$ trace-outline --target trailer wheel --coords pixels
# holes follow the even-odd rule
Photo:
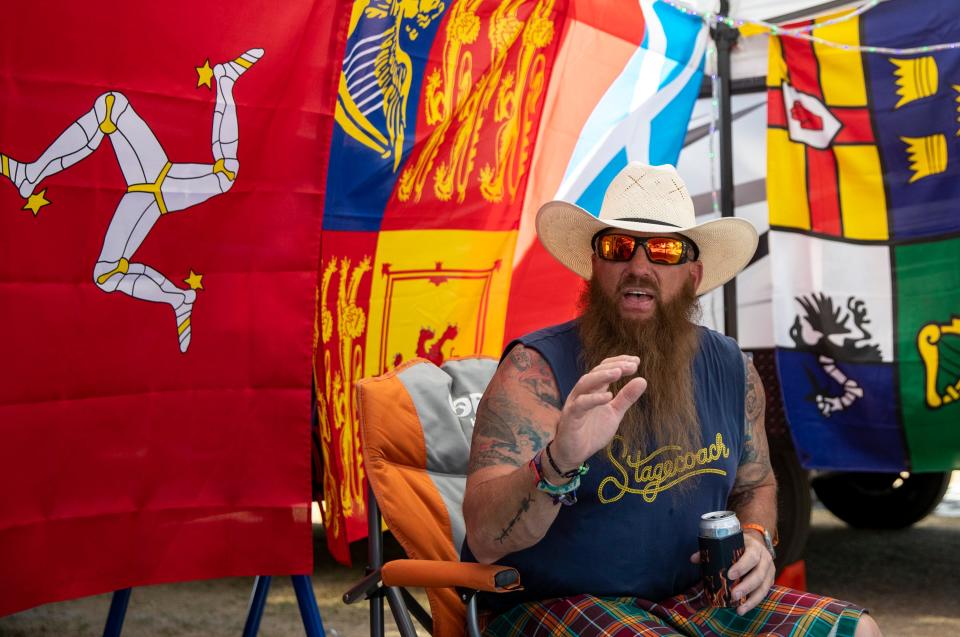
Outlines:
[[[786,566],[802,559],[810,530],[811,498],[808,472],[801,465],[792,444],[777,444],[773,443],[770,450],[772,467],[778,483],[778,530],[780,541],[777,547],[777,556],[775,563],[778,573]]]
[[[846,473],[836,472],[818,476],[811,481],[818,498],[830,512],[851,526],[858,528],[883,529],[898,529],[907,527],[919,521],[931,513],[944,496],[951,478],[951,472],[933,473]]]

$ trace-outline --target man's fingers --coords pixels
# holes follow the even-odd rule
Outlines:
[[[701,552],[697,551],[690,556],[690,562],[694,564],[699,564],[700,562],[700,553]]]
[[[611,370],[619,370],[621,376],[624,376],[636,373],[638,366],[639,360],[634,358],[634,360],[609,360],[601,363],[589,370],[588,375],[592,373]]]
[[[743,555],[730,568],[727,575],[732,579],[741,578],[755,568],[761,560],[762,554],[766,552],[766,548],[759,548],[759,544],[754,545],[754,542],[745,542],[745,550]]]
[[[766,596],[773,582],[762,581],[760,586],[753,590],[743,603],[737,608],[738,615],[743,615],[757,606]]]
[[[621,389],[613,400],[611,405],[621,415],[625,413],[629,407],[635,403],[645,391],[647,387],[647,380],[641,377],[638,377],[631,380]]]
[[[766,588],[761,588],[752,592],[744,601],[744,602],[737,607],[737,614],[742,616],[754,608],[763,600],[766,595]]]
[[[755,568],[739,581],[737,585],[732,589],[731,593],[734,599],[746,597],[758,588],[761,588],[765,578],[765,574],[762,568]]]
[[[570,397],[575,398],[580,395],[592,393],[600,390],[604,390],[613,382],[619,379],[623,374],[623,370],[618,367],[611,367],[603,369],[595,369],[583,375],[574,386],[570,393]]]
[[[617,355],[619,356],[611,357],[607,358],[601,361],[600,365],[611,363],[624,362],[629,362],[635,364],[639,364],[639,357],[632,355]]]
[[[731,591],[734,598],[746,599],[743,603],[738,606],[737,612],[741,615],[749,611],[762,601],[773,582],[774,569],[772,561],[764,548],[753,538],[745,539],[746,550],[744,554],[728,571],[728,576],[732,579],[742,579]]]
[[[622,355],[605,359],[599,364],[581,377],[570,392],[570,397],[574,398],[579,395],[591,393],[601,390],[605,390],[608,385],[622,377],[636,372],[639,360],[637,356]]]
[[[575,398],[573,401],[572,407],[575,412],[583,412],[603,404],[610,402],[613,398],[612,392],[607,391],[605,392],[596,392],[588,394],[583,394]]]

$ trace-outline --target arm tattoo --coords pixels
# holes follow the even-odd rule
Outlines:
[[[549,424],[536,421],[536,406],[531,404],[531,397],[538,405],[559,411],[559,399],[550,368],[542,359],[518,345],[511,352],[492,381],[479,406],[473,436],[469,473],[484,467],[502,465],[522,467],[535,452],[544,447],[550,436]]]
[[[541,356],[532,357],[528,350],[519,345],[510,352],[510,358],[514,363],[519,373],[517,379],[522,386],[526,388],[542,403],[558,410],[563,409],[560,399],[552,369]]]
[[[518,467],[522,466],[523,462],[518,462],[515,456],[510,456],[494,448],[489,448],[477,453],[470,463],[469,472],[471,472],[482,467],[501,465],[505,464]]]
[[[482,467],[504,464],[520,467],[524,465],[535,452],[546,445],[547,433],[533,423],[528,415],[521,413],[520,409],[504,396],[496,395],[481,400],[474,430],[471,458],[469,473]],[[524,453],[526,448],[532,449],[528,454]]]
[[[520,508],[504,529],[502,529],[501,534],[496,538],[497,542],[502,544],[507,538],[516,524],[527,510],[528,511],[533,501],[533,494],[527,494],[520,504]]]
[[[746,379],[743,451],[740,458],[734,486],[729,498],[729,505],[735,510],[753,500],[755,488],[770,481],[772,471],[764,425],[764,416],[765,396],[762,382],[752,362],[745,360],[747,374]]]
[[[522,345],[518,345],[510,351],[508,358],[514,364],[518,371],[523,372],[530,368],[532,363],[530,354]]]
[[[744,356],[746,369],[745,407],[744,422],[744,448],[739,464],[742,465],[759,461],[759,445],[756,439],[756,430],[758,426],[762,429],[765,403],[765,396],[762,382],[753,364]]]
[[[533,377],[524,375],[520,377],[520,382],[532,392],[538,399],[542,403],[558,410],[562,409],[559,396],[553,383],[552,374],[548,382],[541,377]]]
[[[748,489],[739,491],[735,489],[728,498],[728,508],[734,511],[738,511],[751,502],[754,498],[755,493],[753,489]]]

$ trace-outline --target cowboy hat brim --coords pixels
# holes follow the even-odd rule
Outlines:
[[[746,220],[733,217],[717,219],[689,227],[625,220],[601,220],[580,207],[565,201],[554,200],[542,205],[536,217],[536,228],[539,239],[548,252],[562,264],[579,276],[589,280],[592,274],[592,237],[599,231],[610,228],[639,232],[668,234],[677,233],[690,238],[699,247],[699,261],[703,263],[703,276],[696,292],[698,296],[724,284],[738,274],[752,259],[758,243],[758,235],[753,225]]]

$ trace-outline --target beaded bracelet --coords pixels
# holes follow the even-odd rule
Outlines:
[[[538,480],[536,484],[537,489],[546,493],[550,496],[554,504],[561,504],[568,506],[575,504],[577,500],[576,492],[580,485],[580,474],[576,474],[569,482],[563,485],[555,485],[549,482],[543,474],[542,465],[543,450],[539,450],[529,462]]]

